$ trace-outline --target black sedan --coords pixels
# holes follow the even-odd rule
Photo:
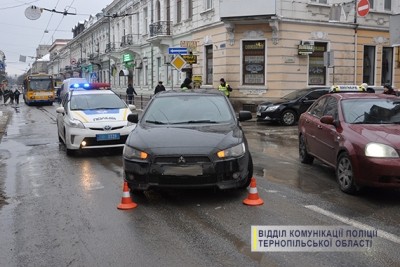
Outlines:
[[[138,114],[130,114],[127,120],[138,125],[130,134],[126,142],[123,153],[124,178],[132,191],[142,191],[154,188],[189,188],[216,187],[220,189],[244,188],[249,185],[253,172],[253,165],[246,138],[239,123],[252,118],[250,111],[240,111],[237,118],[227,97],[217,90],[205,90],[197,89],[183,92],[171,91],[160,92],[151,99],[139,120]]]
[[[298,120],[299,116],[309,108],[313,102],[321,96],[328,93],[331,87],[327,86],[324,86],[322,87],[316,87],[303,89],[294,91],[278,99],[270,99],[258,105],[257,110],[257,121],[273,122],[274,121],[278,122],[286,126],[291,126],[295,124]]]

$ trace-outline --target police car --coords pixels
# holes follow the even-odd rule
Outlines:
[[[109,89],[101,89],[110,84],[92,84],[86,83],[84,84],[72,84],[62,99],[61,105],[56,109],[57,115],[58,140],[66,145],[67,154],[71,155],[78,150],[102,148],[123,147],[129,134],[137,125],[127,121],[127,116],[135,109],[135,105],[127,105],[116,93]]]

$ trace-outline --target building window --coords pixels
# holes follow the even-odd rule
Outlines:
[[[243,83],[245,85],[265,85],[265,41],[243,41],[242,53],[243,55],[242,63]]]
[[[393,58],[393,48],[391,47],[383,47],[382,60],[382,71],[381,75],[382,77],[381,79],[382,85],[388,83],[388,84],[392,84],[392,80]]]
[[[177,17],[177,23],[180,23],[182,20],[182,2],[181,0],[177,0],[177,11],[176,9],[177,14],[176,19]]]
[[[187,9],[188,19],[191,19],[193,16],[193,0],[187,0]]]
[[[160,1],[157,1],[156,4],[156,17],[157,15],[156,19],[158,21],[156,22],[161,21],[161,12]]]
[[[205,2],[205,10],[212,9],[213,7],[213,0],[204,0]]]
[[[143,34],[147,34],[148,30],[147,31],[148,23],[148,15],[147,8],[144,8],[143,11]]]
[[[213,84],[213,45],[209,45],[205,46],[205,53],[206,71],[206,78],[205,80],[206,84],[211,85]]]
[[[374,9],[374,0],[369,0],[370,8],[370,9]]]
[[[364,46],[363,61],[363,83],[367,83],[369,85],[374,85],[375,83],[374,77],[375,75],[374,71],[375,69],[375,46]]]
[[[310,0],[310,2],[312,2],[322,4],[327,4],[327,0]]]
[[[314,51],[313,53],[309,55],[308,79],[308,84],[311,85],[326,85],[326,68],[324,64],[324,54],[327,50],[327,43],[321,43],[315,42],[314,47]]]
[[[390,0],[384,0],[384,10],[387,11],[391,11],[392,1]]]

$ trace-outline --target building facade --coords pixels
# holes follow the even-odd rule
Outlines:
[[[253,0],[251,5],[245,0],[114,0],[98,14],[76,27],[76,35],[50,59],[49,71],[54,75],[66,78],[74,76],[86,77],[90,81],[110,82],[115,90],[123,92],[131,82],[137,91],[144,94],[151,94],[160,79],[168,89],[178,88],[185,77],[191,77],[196,81],[196,85],[203,88],[217,88],[221,77],[233,87],[232,98],[245,99],[241,102],[255,103],[263,97],[278,97],[297,89],[311,86],[341,84],[360,84],[364,82],[377,87],[389,82],[396,88],[400,88],[400,62],[399,47],[390,46],[389,22],[390,16],[399,12],[399,0],[370,0],[370,12],[365,16],[358,15],[357,2],[341,2],[337,0],[279,0],[273,1]],[[177,56],[171,48],[187,48],[186,64],[174,65]]]

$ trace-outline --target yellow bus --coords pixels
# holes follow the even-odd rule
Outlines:
[[[28,105],[35,104],[52,105],[55,100],[55,87],[54,80],[52,76],[48,74],[34,74],[26,76],[24,80],[23,96],[24,102]]]

